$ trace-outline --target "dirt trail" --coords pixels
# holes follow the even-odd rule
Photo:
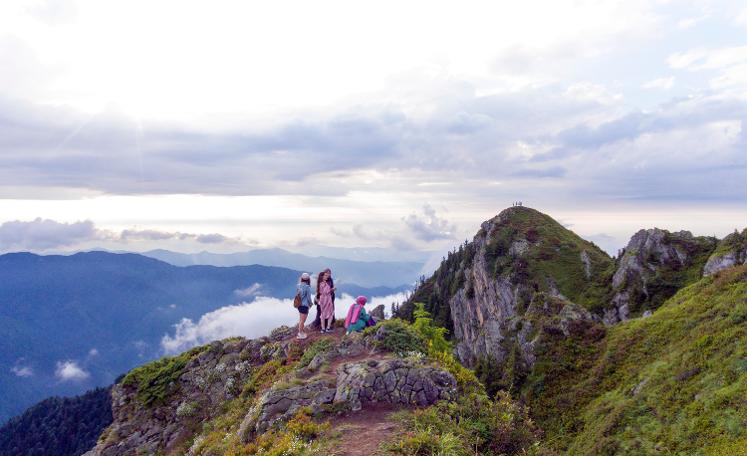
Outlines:
[[[386,454],[378,448],[383,441],[391,441],[392,436],[399,430],[399,424],[392,418],[392,414],[398,410],[395,406],[381,404],[376,406],[372,404],[357,412],[352,412],[340,417],[332,419],[331,423],[334,429],[342,433],[341,437],[331,452],[334,456],[371,456]]]

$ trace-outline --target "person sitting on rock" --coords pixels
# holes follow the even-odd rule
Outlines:
[[[371,317],[367,313],[364,307],[367,301],[366,296],[360,296],[356,298],[356,302],[351,305],[348,312],[345,322],[345,326],[347,329],[347,334],[354,332],[360,332],[366,327]]]

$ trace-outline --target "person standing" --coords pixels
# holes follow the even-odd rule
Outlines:
[[[322,333],[326,333],[331,332],[334,315],[334,304],[333,295],[335,290],[334,286],[330,285],[328,280],[331,276],[331,273],[326,270],[318,276],[317,287],[321,319],[320,324]]]
[[[298,333],[297,336],[298,339],[306,339],[307,335],[305,332],[305,324],[309,310],[312,304],[311,293],[311,284],[310,286],[311,279],[309,273],[303,273],[300,278],[297,288],[297,293],[300,297],[301,301],[301,305],[298,307],[299,315]]]
[[[316,309],[316,316],[314,321],[312,325],[313,328],[321,328],[321,312],[319,304],[319,296],[320,298],[319,289],[319,281],[317,281],[317,291],[315,299]],[[328,274],[327,282],[330,287],[334,290],[336,290],[332,276],[331,269],[328,268],[323,271],[319,273],[318,277],[322,277],[324,273]],[[336,294],[333,290],[332,297],[332,302],[334,306]],[[334,325],[335,319],[334,314],[332,318],[332,322]]]

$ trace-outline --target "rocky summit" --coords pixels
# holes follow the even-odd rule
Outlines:
[[[237,449],[251,442],[280,423],[289,422],[301,412],[318,418],[337,417],[339,413],[360,411],[374,404],[391,408],[428,407],[440,401],[454,401],[459,387],[454,375],[436,362],[429,361],[417,347],[425,347],[417,334],[396,323],[393,331],[391,325],[380,325],[376,331],[344,337],[341,327],[332,335],[300,341],[295,338],[295,332],[287,327],[278,328],[268,337],[250,340],[235,338],[196,348],[176,357],[163,359],[134,370],[112,389],[114,422],[101,436],[98,443],[86,456],[106,456],[140,454],[222,454],[228,447],[213,443],[215,423],[220,423],[228,433],[220,430],[221,442],[229,440]],[[386,340],[392,334],[412,338],[411,356],[398,356],[387,349]]]

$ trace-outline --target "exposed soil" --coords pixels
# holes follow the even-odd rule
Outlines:
[[[337,456],[370,456],[387,454],[380,450],[380,443],[390,441],[399,429],[399,423],[392,418],[392,414],[400,408],[387,404],[367,404],[363,409],[357,412],[352,412],[333,418],[330,422],[335,430],[340,432],[341,436],[330,453]]]

